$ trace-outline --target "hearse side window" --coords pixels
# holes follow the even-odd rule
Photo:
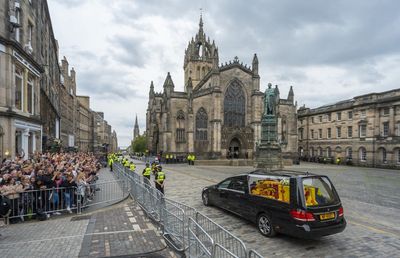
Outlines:
[[[290,201],[290,178],[285,176],[277,176],[253,175],[249,177],[249,184],[250,194],[267,198],[287,203],[291,202]]]
[[[312,177],[308,178],[303,178],[303,189],[306,203],[306,207],[313,207],[324,206],[334,204],[338,202],[338,199],[334,193],[330,182],[327,178],[323,177]]]
[[[224,188],[228,188],[229,185],[231,181],[231,179],[228,179],[222,182],[218,185],[218,189]]]
[[[244,180],[239,178],[234,178],[236,179],[233,179],[228,187],[228,189],[229,189],[245,192],[245,190],[247,186],[247,184],[246,186]]]

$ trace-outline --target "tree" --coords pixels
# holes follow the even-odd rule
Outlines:
[[[136,153],[141,152],[145,152],[146,148],[146,137],[144,136],[138,136],[132,143],[131,148],[132,152]]]

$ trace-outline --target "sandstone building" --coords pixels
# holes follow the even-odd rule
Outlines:
[[[378,93],[372,93],[355,97],[351,99],[313,109],[302,107],[298,111],[299,154],[306,159],[312,159],[316,157],[325,157],[334,159],[339,158],[344,162],[350,159],[353,164],[363,166],[386,167],[400,167],[400,89]]]
[[[13,158],[19,154],[26,160],[34,151],[46,151],[56,143],[61,142],[64,147],[77,147],[76,133],[87,142],[87,138],[84,132],[89,131],[86,127],[87,122],[83,122],[85,128],[81,130],[78,124],[76,93],[75,72],[72,68],[69,74],[67,59],[63,60],[60,68],[58,57],[58,44],[55,38],[46,0],[5,0],[0,2],[0,158]],[[93,139],[89,148],[93,150]]]
[[[254,55],[251,67],[241,63],[237,57],[227,63],[219,65],[219,51],[214,41],[210,41],[204,32],[202,18],[200,18],[199,29],[195,37],[190,40],[184,56],[184,92],[175,91],[175,86],[170,73],[167,74],[161,94],[154,91],[153,81],[150,86],[146,125],[147,146],[150,152],[155,153],[161,152],[182,155],[189,153],[196,153],[198,159],[253,158],[255,147],[261,136],[261,118],[263,110],[263,93],[260,89],[260,77],[258,71],[259,62],[256,54]],[[297,156],[297,121],[293,90],[291,90],[287,99],[278,99],[279,137],[284,154],[288,159]],[[279,93],[277,86],[275,90]]]

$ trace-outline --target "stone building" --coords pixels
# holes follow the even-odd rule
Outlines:
[[[90,98],[87,96],[76,96],[77,100],[77,110],[76,115],[77,119],[76,124],[77,125],[76,130],[76,144],[79,151],[83,151],[85,152],[89,151],[93,151],[92,142],[92,134],[93,130],[90,128],[94,127],[92,125],[93,118],[92,120],[92,113],[90,109]]]
[[[163,92],[159,93],[155,92],[153,82],[150,86],[149,98],[146,121],[147,148],[153,153],[163,152],[185,155],[189,152],[196,153],[197,158],[202,159],[238,158],[242,159],[246,158],[253,159],[255,144],[259,141],[261,134],[261,117],[263,110],[263,93],[260,89],[260,77],[258,71],[259,60],[254,53],[251,67],[240,62],[237,57],[227,63],[219,65],[219,51],[214,41],[210,41],[204,32],[202,18],[200,17],[199,29],[195,37],[189,41],[184,57],[184,92],[175,91],[175,86],[170,73],[167,74],[163,87]],[[278,100],[279,131],[284,155],[289,158],[297,155],[297,138],[296,107],[294,101],[293,90],[291,90],[288,99]]]
[[[363,166],[386,167],[396,167],[400,166],[400,89],[393,90],[379,93],[372,93],[355,97],[351,99],[338,102],[334,104],[311,109],[303,107],[298,110],[299,154],[305,158],[326,157],[334,159],[339,158],[343,161],[351,160],[353,164]]]
[[[61,122],[60,135],[61,141],[63,148],[75,148],[75,139],[77,124],[76,109],[77,111],[76,85],[75,72],[73,68],[69,71],[69,65],[65,56],[61,62],[61,75],[60,98],[60,102],[61,110],[60,108]]]
[[[31,153],[42,150],[42,138],[46,141],[49,135],[49,131],[53,129],[52,136],[56,136],[56,123],[58,116],[57,97],[47,95],[43,98],[43,92],[57,92],[58,85],[56,80],[49,80],[49,76],[52,76],[58,72],[52,60],[57,60],[57,44],[54,38],[48,9],[46,1],[24,1],[8,0],[0,2],[0,132],[0,142],[1,158],[21,155],[26,159]],[[51,117],[52,127],[47,123],[42,126],[43,119]],[[44,108],[48,111],[43,114]]]

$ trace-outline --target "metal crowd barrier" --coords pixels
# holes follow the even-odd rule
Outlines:
[[[127,185],[128,181],[119,180],[115,181],[101,182],[100,183],[94,182],[85,186],[64,188],[64,187],[33,190],[28,190],[11,195],[5,196],[8,200],[10,204],[11,212],[8,218],[12,220],[18,218],[22,220],[29,219],[36,217],[38,213],[45,214],[56,214],[62,212],[71,212],[81,213],[84,208],[104,203],[119,201],[127,197],[129,193]]]
[[[148,216],[160,224],[165,239],[175,250],[187,253],[188,257],[197,258],[236,258],[261,258],[263,257],[253,250],[248,250],[242,240],[241,240],[206,216],[198,212],[193,208],[181,203],[167,198],[159,191],[151,185],[151,181],[132,171],[118,163],[114,163],[113,168],[115,175],[120,183],[127,183],[130,187],[130,194],[142,208]]]
[[[75,187],[71,188],[54,188],[35,190],[29,190],[13,195],[18,198],[11,199],[10,196],[5,196],[8,198],[11,208],[11,213],[9,217],[10,219],[19,218],[24,220],[36,216],[38,212],[48,214],[58,212],[63,212],[69,210],[77,210],[78,204],[76,192],[76,188]]]
[[[188,253],[189,257],[208,258],[213,257],[214,251],[213,252],[214,243],[213,239],[199,224],[195,222],[193,218],[189,218],[188,225]]]

